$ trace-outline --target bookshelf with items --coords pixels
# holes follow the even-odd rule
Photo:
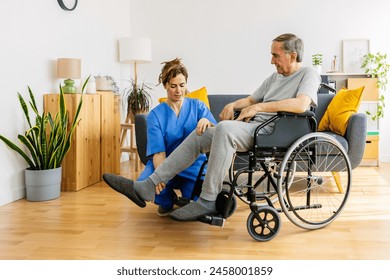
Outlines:
[[[360,165],[365,166],[379,166],[379,124],[378,119],[374,120],[370,117],[375,114],[377,109],[379,93],[377,86],[377,79],[368,74],[360,73],[350,73],[336,72],[334,73],[327,73],[324,75],[330,84],[336,89],[336,93],[343,87],[350,89],[358,88],[364,86],[366,86],[362,94],[362,98],[359,110],[360,113],[370,112],[372,114],[367,116],[367,135],[365,151],[363,157],[363,159]]]
[[[367,135],[365,151],[363,157],[361,165],[374,166],[379,166],[379,126],[378,117],[373,120],[372,116],[376,114],[377,110],[379,94],[377,86],[377,78],[373,78],[347,78],[347,87],[350,89],[356,88],[364,86],[365,87],[362,94],[362,98],[359,110],[359,112],[364,113],[369,112],[367,119]]]

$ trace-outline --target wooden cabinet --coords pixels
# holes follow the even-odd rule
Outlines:
[[[79,122],[72,138],[72,145],[62,164],[62,191],[77,191],[100,181],[103,173],[114,173],[118,174],[120,171],[120,148],[119,144],[120,132],[119,97],[115,96],[112,92],[98,92],[98,94],[65,94],[65,99],[71,122],[72,121],[78,104],[81,97],[83,98],[83,103],[79,118]],[[59,94],[46,94],[44,97],[44,110],[54,114],[58,109],[58,104]]]
[[[120,132],[121,128],[120,123],[120,95],[115,95],[110,91],[97,91],[101,98],[100,122],[101,132],[101,176],[105,173],[109,173],[120,174]]]
[[[379,135],[367,135],[365,150],[363,158],[363,160],[368,161],[378,161],[379,156],[378,143],[379,139]]]
[[[348,89],[352,89],[357,88],[364,86],[365,87],[362,94],[362,99],[360,100],[364,103],[365,102],[371,101],[376,103],[378,101],[378,97],[377,78],[349,78],[348,77],[347,82]]]

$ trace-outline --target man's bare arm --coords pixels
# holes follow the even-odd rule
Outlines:
[[[234,117],[234,112],[235,110],[238,111],[249,106],[251,106],[257,102],[251,97],[249,95],[248,97],[240,99],[234,102],[227,104],[222,111],[219,116],[221,119],[222,120],[232,120]]]
[[[262,103],[257,103],[242,109],[241,113],[237,119],[238,120],[248,121],[258,113],[261,112],[275,113],[281,111],[289,112],[294,113],[301,113],[306,111],[309,107],[311,103],[311,98],[306,95],[300,95],[295,98],[291,98],[279,101],[270,102]]]

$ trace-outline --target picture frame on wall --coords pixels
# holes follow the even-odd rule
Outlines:
[[[367,55],[370,51],[370,41],[367,39],[354,39],[350,40],[344,40],[342,45],[343,49],[343,73],[364,73],[364,71],[361,67],[364,55]]]

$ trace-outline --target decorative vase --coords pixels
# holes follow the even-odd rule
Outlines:
[[[95,81],[88,81],[87,85],[86,86],[86,93],[89,94],[95,94],[96,92],[96,85]]]
[[[62,169],[63,168],[59,167],[55,169],[41,170],[36,170],[26,169],[25,172],[26,196],[27,201],[43,201],[55,199],[60,196],[61,188],[61,179]]]

